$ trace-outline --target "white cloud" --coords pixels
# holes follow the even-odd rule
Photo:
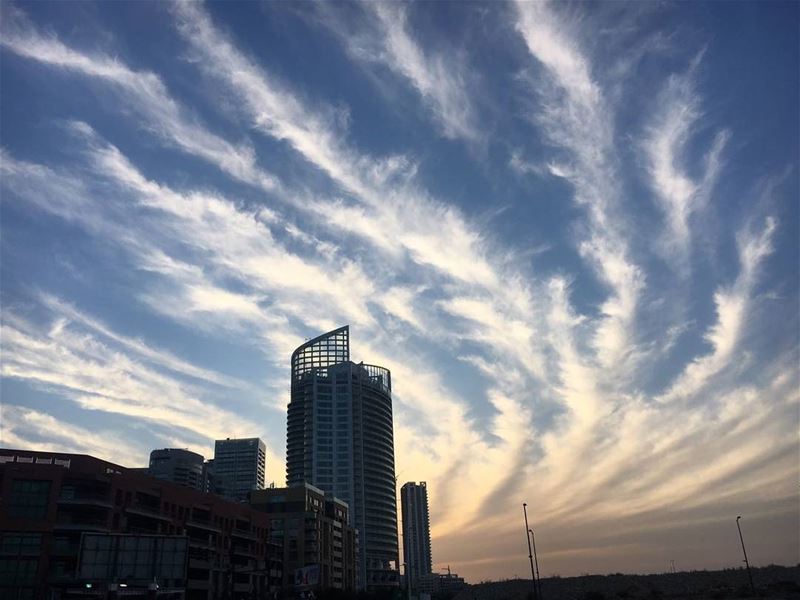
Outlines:
[[[60,316],[56,321],[54,327],[50,332],[51,336],[59,334],[70,322],[74,321],[96,333],[117,343],[147,360],[151,363],[171,370],[177,373],[190,376],[204,381],[232,388],[242,388],[248,386],[246,382],[222,374],[212,370],[195,366],[169,352],[151,347],[141,339],[128,337],[112,331],[107,325],[93,318],[78,310],[72,305],[64,302],[51,294],[41,294],[40,299],[42,304]]]
[[[133,418],[160,424],[188,432],[200,438],[223,437],[228,431],[257,432],[255,424],[216,406],[213,402],[198,395],[200,388],[162,373],[126,354],[121,349],[109,346],[85,330],[76,329],[60,320],[65,315],[58,315],[55,326],[43,332],[15,315],[5,315],[2,331],[3,347],[3,361],[0,371],[4,377],[26,381],[60,393],[85,409],[121,414]]]
[[[131,457],[141,454],[141,449],[126,442],[121,432],[108,429],[87,429],[64,421],[46,413],[8,403],[4,403],[0,408],[0,442],[4,447],[12,449],[34,449],[43,451],[88,454],[123,465],[127,467]]]
[[[647,158],[650,183],[667,218],[667,234],[662,242],[664,255],[685,272],[688,267],[691,240],[690,221],[692,214],[702,210],[708,202],[722,166],[721,155],[731,134],[726,129],[717,133],[706,155],[702,173],[693,178],[687,171],[688,146],[697,130],[702,116],[701,100],[695,89],[694,77],[697,66],[697,60],[687,73],[670,77],[661,94],[658,109],[648,128],[646,137],[642,143]]]
[[[738,241],[739,251],[740,273],[733,285],[727,288],[718,289],[714,295],[717,318],[706,332],[705,340],[711,347],[711,352],[692,361],[672,384],[670,388],[659,400],[663,402],[667,402],[686,397],[696,393],[709,383],[710,379],[724,369],[735,365],[734,352],[742,336],[742,331],[748,324],[752,301],[753,289],[757,281],[757,271],[760,264],[772,251],[772,237],[777,224],[773,218],[768,218],[762,231],[755,234],[747,231],[740,233]]]
[[[372,17],[371,30],[365,31],[338,30],[339,36],[345,44],[349,54],[357,59],[367,63],[380,63],[407,81],[414,88],[433,115],[444,137],[454,139],[460,138],[470,142],[480,141],[485,135],[480,131],[468,84],[468,68],[456,52],[440,52],[423,49],[413,37],[410,29],[408,13],[410,6],[399,3],[386,3],[374,2],[363,5],[365,10]],[[365,50],[365,37],[369,38]]]
[[[258,167],[253,149],[247,145],[236,146],[210,131],[182,105],[172,97],[159,77],[151,72],[133,70],[117,59],[103,54],[87,54],[68,47],[52,35],[42,35],[27,23],[25,18],[19,14],[3,20],[0,43],[15,54],[58,68],[103,81],[113,86],[121,102],[135,110],[144,119],[143,125],[155,135],[185,151],[200,157],[237,179],[270,191],[278,191],[281,185],[272,175]]]
[[[363,218],[369,217],[372,229],[383,233],[384,238],[402,246],[418,264],[433,267],[447,275],[472,283],[496,283],[496,276],[484,253],[482,238],[463,218],[455,208],[435,202],[422,191],[397,180],[394,168],[387,170],[385,160],[363,155],[345,143],[346,135],[333,119],[323,117],[331,111],[307,106],[239,50],[221,33],[215,29],[209,17],[198,4],[180,3],[175,6],[180,30],[189,45],[202,59],[199,64],[208,74],[229,86],[244,101],[244,109],[259,130],[278,140],[285,141],[307,161],[325,173],[339,186],[364,205]],[[341,218],[338,222],[351,234],[367,229],[363,223],[350,228]],[[318,208],[335,213],[337,206],[318,202]]]
[[[545,68],[546,77],[536,85],[542,103],[534,118],[550,142],[568,153],[570,164],[549,169],[558,176],[567,178],[574,187],[576,202],[587,209],[590,225],[589,236],[579,244],[581,253],[612,293],[600,307],[604,318],[598,323],[594,341],[598,361],[624,380],[632,365],[637,340],[634,328],[639,299],[645,283],[645,274],[635,263],[626,242],[626,225],[620,211],[619,201],[621,194],[613,151],[613,120],[600,87],[592,78],[590,63],[581,51],[571,24],[559,17],[552,5],[542,2],[518,2],[516,27],[525,42],[530,55]]]

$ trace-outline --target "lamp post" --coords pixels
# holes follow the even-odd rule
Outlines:
[[[531,540],[528,533],[529,531],[527,516],[527,504],[523,502],[523,507],[525,523],[526,533],[526,540],[528,545],[529,553],[529,557],[532,579],[532,586],[533,596],[534,600],[538,600],[536,581],[534,570],[534,564],[532,551],[531,544]]]
[[[529,528],[529,532],[531,537],[533,548],[534,559],[536,571],[536,577],[538,596],[538,600],[543,600],[543,596],[541,592],[541,582],[538,564],[538,558],[536,550],[535,540],[535,536],[533,530]]]
[[[741,529],[739,522],[742,516],[737,516],[736,521],[738,531],[742,547],[744,558],[748,574],[751,590],[755,597],[755,590],[751,572],[749,562],[747,556],[742,534]]]

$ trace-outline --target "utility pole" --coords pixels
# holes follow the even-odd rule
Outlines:
[[[744,561],[746,565],[751,589],[753,595],[755,596],[755,589],[749,563],[747,556],[739,521],[741,518],[741,516],[737,516],[736,521],[738,531],[742,547],[744,557]]]
[[[536,574],[537,588],[539,600],[543,600],[543,596],[541,590],[541,582],[538,563],[538,558],[536,550],[535,540],[535,536],[533,530],[529,529],[530,534],[533,546],[534,559],[536,570]]]
[[[529,535],[529,530],[527,516],[527,504],[523,503],[524,518],[525,520],[526,538],[527,542],[529,551],[529,558],[532,578],[532,582],[533,600],[539,600],[538,598],[535,574],[534,569],[534,564],[530,538]]]

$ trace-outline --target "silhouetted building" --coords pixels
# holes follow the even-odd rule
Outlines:
[[[426,593],[432,596],[441,597],[449,597],[453,596],[466,586],[464,579],[456,574],[451,574],[448,566],[448,573],[444,574],[432,573],[420,576],[417,582],[416,592],[421,593]]]
[[[203,456],[185,449],[166,448],[151,451],[147,473],[153,477],[202,491],[207,491]]]
[[[215,445],[215,454],[210,472],[214,487],[213,491],[229,499],[246,503],[250,491],[263,489],[265,485],[266,455],[266,446],[260,438],[229,439],[223,440],[216,440]]]
[[[251,493],[251,506],[270,515],[270,537],[274,543],[283,547],[283,588],[292,588],[297,592],[332,588],[350,591],[356,588],[356,556],[357,546],[355,529],[349,525],[348,507],[346,503],[305,482],[302,486],[287,488],[271,488]]]
[[[350,508],[351,523],[358,530],[359,542],[358,586],[370,589],[399,586],[397,520],[390,371],[381,367],[350,362],[349,327],[345,326],[311,340],[295,350],[291,358],[291,396],[287,420],[287,482],[290,487],[309,483],[346,501]]]
[[[82,593],[102,597],[115,582],[126,584],[125,595],[134,597],[148,591],[166,600],[182,597],[188,600],[248,600],[276,593],[281,581],[280,550],[269,541],[269,516],[248,506],[162,480],[86,455],[0,449],[0,598],[47,600],[54,598],[80,598]],[[158,590],[149,589],[154,577],[161,577]],[[112,561],[111,552],[119,550]],[[148,557],[160,564],[148,563]]]
[[[403,537],[403,556],[407,581],[411,586],[412,590],[416,590],[418,577],[432,573],[432,567],[429,510],[426,482],[408,482],[401,487],[401,495],[402,525]]]

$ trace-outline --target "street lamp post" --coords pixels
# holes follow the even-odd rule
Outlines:
[[[755,594],[755,589],[751,572],[749,562],[747,556],[742,534],[741,529],[739,522],[742,516],[737,516],[736,521],[738,531],[742,547],[744,557],[744,561],[746,565],[751,589],[754,596]]]
[[[533,551],[536,573],[536,577],[538,596],[538,600],[543,600],[543,596],[541,592],[541,582],[538,564],[538,558],[536,550],[535,540],[535,536],[533,530],[529,529],[533,547]]]
[[[530,538],[528,533],[529,531],[527,516],[527,504],[523,502],[523,507],[525,522],[526,534],[526,538],[528,546],[529,552],[529,558],[531,571],[532,581],[532,586],[533,596],[534,600],[538,600],[536,581],[534,570],[534,564]]]

